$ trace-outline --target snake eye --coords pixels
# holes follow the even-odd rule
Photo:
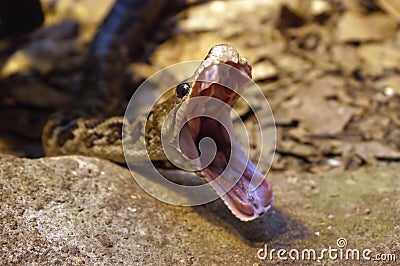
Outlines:
[[[187,83],[179,83],[181,84],[177,85],[176,89],[176,93],[179,98],[182,98],[189,93],[190,89],[190,85]]]

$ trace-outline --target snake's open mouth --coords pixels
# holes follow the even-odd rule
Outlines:
[[[201,140],[205,138],[211,138],[216,145],[216,153],[214,158],[211,163],[201,170],[201,174],[206,180],[221,197],[236,217],[243,221],[247,221],[255,219],[265,213],[270,207],[273,200],[273,196],[272,189],[270,184],[249,159],[234,136],[229,136],[228,131],[217,119],[229,117],[230,108],[208,106],[205,101],[203,108],[215,108],[213,118],[207,117],[197,117],[188,121],[182,129],[180,136],[180,147],[183,153],[191,159],[199,157],[200,152],[199,145]],[[190,98],[201,96],[206,96],[215,98],[224,102],[227,107],[231,107],[236,101],[245,84],[251,77],[251,67],[245,62],[240,62],[243,58],[236,60],[225,60],[224,64],[217,64],[206,66],[199,72],[195,82],[193,84]],[[238,69],[241,71],[241,75],[229,73],[220,70],[221,66]],[[229,121],[229,127],[233,128],[233,124],[231,119],[224,119],[225,123]],[[252,178],[256,178],[258,186],[253,187]],[[221,84],[229,84],[233,89],[229,89]],[[214,82],[209,82],[211,76]],[[202,108],[198,106],[194,108]]]

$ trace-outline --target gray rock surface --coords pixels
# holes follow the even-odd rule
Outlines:
[[[251,223],[238,222],[227,210],[220,200],[200,207],[181,207],[165,204],[149,196],[137,185],[127,169],[109,162],[93,158],[74,156],[34,159],[22,159],[9,156],[0,156],[0,222],[1,244],[0,265],[200,265],[260,265],[271,261],[257,259],[257,251],[266,244],[269,252],[272,248],[299,249],[314,248],[317,252],[324,248],[338,248],[336,242],[338,238],[345,238],[348,242],[345,248],[372,249],[371,257],[378,253],[393,253],[400,261],[400,196],[400,164],[394,164],[384,168],[374,168],[331,176],[286,176],[274,174],[270,176],[276,196],[274,207],[266,216]],[[364,261],[348,260],[349,265],[369,264]],[[324,261],[335,264],[343,264],[343,260],[326,260]],[[274,252],[273,262],[281,262]]]

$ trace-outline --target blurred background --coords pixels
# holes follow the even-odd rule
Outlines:
[[[281,248],[318,249],[336,247],[339,239],[347,239],[349,250],[369,248],[372,260],[376,254],[396,254],[400,258],[400,197],[400,0],[242,0],[238,1],[168,0],[0,0],[0,153],[26,158],[38,158],[44,156],[40,138],[43,126],[52,114],[61,110],[79,109],[95,98],[103,99],[104,115],[121,114],[136,87],[150,75],[170,65],[190,60],[202,60],[212,46],[221,43],[233,44],[252,64],[254,79],[269,101],[277,127],[277,145],[275,159],[268,176],[274,189],[275,200],[272,207],[265,215],[251,222],[241,222],[234,217],[220,200],[201,206],[191,207],[173,206],[154,199],[137,186],[127,169],[100,159],[73,156],[35,160],[21,159],[5,155],[0,155],[0,228],[1,242],[0,265],[32,264],[105,265],[260,265],[285,262],[275,256],[273,260],[262,261],[256,256],[261,247],[277,250]],[[333,260],[326,258],[318,263],[333,265],[361,265],[359,260]],[[255,132],[256,122],[251,112],[245,111],[242,117],[250,133]],[[261,143],[256,137],[252,137],[250,157],[256,157]]]
[[[338,0],[295,0],[213,1],[187,0],[165,1],[161,0],[139,1],[82,0],[26,0],[22,1],[1,1],[0,18],[0,152],[25,157],[43,157],[40,138],[43,125],[52,113],[78,101],[96,86],[89,82],[83,82],[86,76],[98,77],[107,74],[112,84],[120,84],[121,96],[121,110],[140,82],[162,68],[179,62],[202,59],[213,45],[220,43],[231,43],[252,63],[254,79],[263,91],[269,101],[276,120],[278,134],[276,155],[272,170],[290,173],[337,171],[356,169],[365,165],[383,165],[400,161],[400,1],[376,0],[342,1]],[[108,70],[96,69],[97,73],[88,73],[88,68],[94,68],[105,60]],[[119,50],[123,51],[111,60],[109,56]],[[107,22],[102,22],[111,11]],[[250,115],[247,127],[252,124]]]

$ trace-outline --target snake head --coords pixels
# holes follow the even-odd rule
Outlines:
[[[179,138],[180,151],[188,158],[192,160],[199,158],[202,164],[201,175],[219,195],[227,206],[237,218],[243,221],[249,221],[257,218],[265,213],[270,207],[273,200],[273,195],[271,185],[245,154],[234,133],[232,120],[230,116],[230,111],[251,79],[251,66],[245,58],[240,56],[235,47],[225,44],[214,46],[196,71],[190,82],[184,82],[177,86],[176,91],[177,97],[182,99],[183,105],[177,113],[177,120],[173,124],[180,124],[182,128]],[[205,138],[214,141],[214,151],[212,159],[202,158],[203,153],[207,153],[207,149],[201,149],[201,143]]]

